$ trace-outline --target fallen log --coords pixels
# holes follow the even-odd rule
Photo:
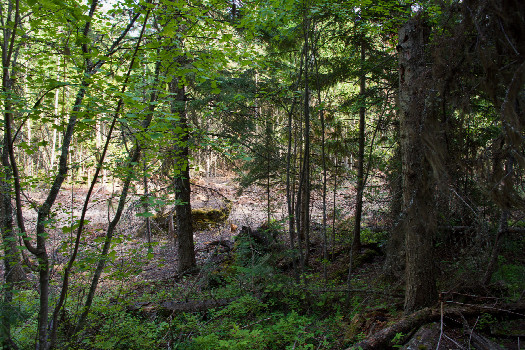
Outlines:
[[[390,349],[394,344],[390,343],[398,333],[408,334],[425,324],[439,320],[441,317],[441,308],[437,305],[436,307],[423,309],[401,318],[396,323],[373,334],[364,340],[351,346],[348,350],[369,350]],[[454,303],[444,303],[443,314],[444,317],[451,317],[472,316],[484,313],[495,315],[504,315],[515,318],[525,318],[525,301],[520,303],[496,305],[481,305]]]
[[[237,298],[221,298],[223,299],[199,300],[195,300],[184,302],[178,302],[168,301],[161,304],[160,306],[163,310],[171,312],[196,312],[205,311],[212,308],[227,306]]]
[[[160,314],[167,316],[174,313],[193,312],[202,312],[217,307],[223,307],[228,305],[237,298],[223,298],[221,299],[200,300],[180,301],[166,301],[159,304],[151,302],[138,302],[128,306],[127,310],[131,312],[135,312],[144,316]]]
[[[434,320],[434,310],[430,308],[426,308],[402,318],[394,324],[374,334],[349,348],[350,350],[363,349],[361,350],[386,349],[392,347],[391,340],[399,333],[409,333],[414,329]]]
[[[473,331],[470,335],[471,339],[471,343],[474,348],[478,350],[503,350],[503,348],[489,339],[482,336],[474,332]]]

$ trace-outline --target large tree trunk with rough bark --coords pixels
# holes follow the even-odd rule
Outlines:
[[[189,160],[189,127],[186,112],[185,90],[184,86],[179,86],[177,78],[170,83],[170,91],[174,96],[174,100],[172,106],[172,113],[178,116],[175,127],[179,132],[176,144],[173,151],[175,173],[174,182],[175,197],[177,202],[176,208],[177,244],[177,248],[179,263],[178,272],[182,273],[195,267],[196,265],[193,236],[193,227],[191,218],[190,185]]]
[[[406,275],[405,312],[409,313],[430,305],[437,299],[432,252],[433,254],[432,240],[436,226],[436,217],[433,205],[435,183],[433,179],[431,165],[427,156],[424,134],[428,127],[426,118],[429,114],[426,107],[430,72],[427,66],[426,43],[427,45],[430,28],[421,18],[417,17],[408,22],[399,32],[399,47],[400,80],[399,99],[402,164],[402,184],[403,188],[402,209],[405,215],[401,228],[404,232],[406,252]]]
[[[388,281],[399,281],[404,271],[405,265],[405,248],[404,235],[400,227],[403,218],[401,204],[402,206],[401,160],[400,148],[397,148],[391,161],[390,168],[389,182],[388,186],[392,196],[390,203],[390,216],[393,222],[389,229],[390,235],[386,249],[386,256],[383,268],[384,275]]]

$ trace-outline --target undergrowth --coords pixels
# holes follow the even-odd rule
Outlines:
[[[126,283],[103,289],[96,297],[85,327],[79,334],[70,334],[82,308],[67,306],[61,316],[57,348],[64,349],[184,349],[188,350],[213,349],[339,349],[345,346],[344,334],[348,325],[342,321],[352,315],[347,311],[344,293],[318,293],[318,289],[335,287],[331,284],[325,284],[318,275],[305,273],[298,282],[290,268],[291,252],[279,246],[274,232],[259,232],[264,238],[262,242],[247,234],[238,236],[233,251],[217,266],[203,266],[200,273],[185,277],[176,283],[148,282]],[[33,349],[36,335],[38,308],[38,294],[34,291],[21,291],[16,294],[12,305],[16,305],[18,316],[12,320],[12,338],[20,349]],[[158,305],[165,301],[208,300],[230,297],[233,301],[226,306],[209,309],[205,311],[171,313],[130,311],[130,306],[140,301]],[[81,298],[77,295],[71,302],[81,302]],[[193,286],[190,290],[183,286]]]
[[[340,279],[339,270],[346,271],[345,256],[330,262],[327,281],[313,266],[297,277],[294,273],[291,262],[294,254],[279,243],[274,228],[253,235],[246,232],[237,237],[233,250],[222,253],[200,268],[200,272],[182,277],[175,281],[156,281],[122,282],[116,286],[104,289],[97,295],[86,325],[79,334],[70,334],[81,311],[76,304],[82,302],[82,293],[70,297],[70,303],[61,314],[57,348],[62,349],[177,349],[183,350],[230,349],[343,349],[362,339],[373,326],[369,319],[383,320],[387,317],[396,317],[400,311],[394,305],[402,305],[402,298],[371,294],[349,293],[345,291],[346,281]],[[33,349],[35,343],[38,309],[38,293],[34,290],[16,291],[9,309],[1,308],[3,315],[10,314],[12,338],[20,349]],[[524,270],[521,261],[511,261],[501,258],[493,279],[501,282],[516,299],[523,290]],[[141,302],[160,306],[164,301],[179,302],[224,299],[229,299],[228,305],[194,312],[162,312],[154,307],[150,310],[129,307]],[[373,274],[380,264],[369,264],[353,273],[352,288],[358,290],[389,290]],[[372,243],[382,237],[368,232]],[[517,251],[515,246],[505,246],[506,250]],[[523,247],[522,241],[513,244]]]

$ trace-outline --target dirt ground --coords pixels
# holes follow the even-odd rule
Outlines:
[[[174,239],[166,234],[154,235],[149,245],[146,238],[137,236],[137,232],[144,223],[144,218],[136,215],[144,210],[139,195],[133,195],[128,198],[127,204],[114,237],[113,258],[109,264],[110,268],[103,283],[112,283],[113,277],[124,271],[136,280],[161,280],[168,279],[176,275],[177,258]],[[242,226],[258,227],[267,220],[267,196],[265,190],[253,186],[238,194],[238,185],[231,176],[201,178],[193,180],[192,193],[192,208],[219,208],[225,205],[225,200],[231,201],[232,206],[230,214],[226,222],[215,227],[193,233],[198,264],[202,264],[207,258],[210,252],[207,246],[210,242],[218,240],[232,240]],[[61,270],[69,257],[75,233],[71,228],[71,223],[79,219],[87,191],[84,186],[67,186],[61,191],[54,207],[54,213],[48,226],[48,249],[53,265],[54,278],[58,278]],[[118,203],[119,186],[108,184],[96,188],[91,197],[86,218],[89,222],[83,232],[78,260],[87,282],[90,269],[96,262],[96,254],[100,249],[108,224],[113,217]],[[337,214],[338,220],[351,217],[353,213],[354,192],[353,185],[350,183],[345,186],[339,186],[336,196]],[[26,204],[24,212],[27,230],[33,236],[36,220],[36,210],[30,208],[44,202],[47,190],[25,193]],[[286,206],[284,190],[273,190],[271,203],[272,207],[272,219],[281,220],[286,217]],[[322,222],[322,214],[321,196],[313,193],[312,222]],[[370,213],[363,219],[373,224],[375,210],[382,210],[375,204],[365,205],[364,213]],[[333,192],[327,195],[329,220],[333,216]],[[28,275],[36,286],[37,277],[33,272]],[[155,194],[160,198],[162,190]],[[3,279],[3,263],[0,272]],[[172,209],[167,205],[165,210]]]

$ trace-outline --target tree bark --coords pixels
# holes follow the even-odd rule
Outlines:
[[[503,207],[501,213],[500,220],[491,253],[483,279],[483,284],[486,285],[490,284],[493,275],[497,269],[497,263],[500,247],[504,236],[509,230],[508,220],[510,215],[510,209],[507,207]],[[509,155],[505,165],[505,175],[502,180],[503,184],[503,190],[505,195],[508,195],[512,193],[514,185],[514,171],[513,160],[510,155]]]
[[[288,126],[287,124],[288,132],[287,157],[286,176],[286,198],[288,214],[288,227],[290,243],[292,252],[295,252],[297,235],[295,229],[295,223],[294,194],[292,188],[292,181],[295,182],[295,176],[292,176],[292,172],[295,167],[295,161],[292,165],[292,157],[295,159],[295,152],[292,153],[292,143],[293,113],[296,101],[294,96],[288,115]],[[294,275],[298,279],[298,273],[295,255],[292,260]],[[302,73],[302,63],[299,72],[299,77],[297,83],[297,87],[299,84],[299,80]]]
[[[313,55],[315,67],[317,95],[318,103],[320,108],[321,136],[321,152],[322,174],[322,226],[323,248],[323,275],[326,283],[328,283],[327,262],[328,264],[328,247],[327,224],[327,181],[326,146],[326,127],[325,114],[321,92],[321,88],[319,72],[319,63],[317,59],[319,54],[318,49],[318,40],[316,40],[314,45]]]
[[[10,173],[6,144],[4,142],[2,156],[3,173],[0,182],[0,230],[2,234],[2,241],[4,256],[4,280],[5,284],[2,291],[3,297],[3,305],[0,306],[0,339],[0,346],[10,350],[12,344],[11,335],[11,323],[8,317],[13,295],[13,290],[16,284],[26,280],[26,275],[22,267],[20,253],[17,246],[16,236],[13,225],[12,215],[13,213],[10,194],[11,190],[9,175]]]
[[[11,324],[8,316],[12,300],[14,284],[23,281],[26,277],[21,265],[20,253],[17,246],[16,234],[13,223],[13,210],[11,200],[11,182],[14,175],[11,168],[10,155],[11,139],[10,135],[13,116],[14,98],[13,83],[13,68],[16,60],[13,56],[15,40],[20,19],[19,2],[14,3],[10,1],[7,7],[6,19],[2,10],[1,24],[7,23],[2,29],[2,41],[0,45],[2,60],[2,88],[3,98],[2,102],[4,135],[2,143],[1,162],[2,170],[0,176],[0,229],[2,236],[2,246],[4,253],[4,275],[5,285],[3,289],[4,295],[0,319],[0,346],[7,348],[12,348],[11,331]]]
[[[174,99],[172,103],[171,110],[173,114],[178,116],[178,120],[174,124],[175,129],[179,130],[176,143],[174,147],[172,155],[175,161],[175,175],[173,180],[176,203],[177,249],[179,261],[178,272],[183,273],[194,268],[196,265],[193,236],[193,226],[191,218],[191,202],[190,197],[191,193],[189,167],[189,126],[187,118],[186,109],[185,86],[179,86],[179,79],[173,79],[169,85],[170,93],[174,94]]]
[[[8,146],[6,142],[7,138],[4,138],[2,153],[2,161],[3,173],[0,182],[0,230],[2,234],[2,239],[4,255],[5,273],[5,281],[7,285],[20,282],[26,280],[26,275],[22,267],[21,261],[21,255],[18,248],[16,231],[13,224],[13,209],[11,201],[12,198],[11,193],[12,188],[10,184],[11,178],[11,172],[8,153]]]
[[[289,234],[292,252],[294,252],[294,256],[292,260],[294,272],[294,276],[298,282],[299,276],[296,255],[296,250],[298,253],[299,260],[302,269],[302,244],[300,235],[298,233],[298,229],[296,225],[297,215],[297,209],[295,204],[296,196],[295,192],[296,174],[297,144],[296,130],[294,128],[293,118],[295,105],[297,101],[297,97],[293,97],[291,106],[288,115],[288,134],[287,157],[286,180],[286,195],[288,214],[288,224]],[[300,57],[299,71],[295,88],[296,90],[300,85],[300,81],[303,74],[303,54]],[[293,148],[292,145],[292,139],[293,141]],[[296,248],[296,242],[297,244],[297,251]]]
[[[399,99],[402,166],[402,184],[403,188],[402,209],[406,215],[402,224],[402,229],[405,236],[406,258],[406,273],[405,312],[410,313],[430,305],[437,299],[437,295],[432,254],[433,253],[432,240],[436,226],[436,217],[432,204],[434,196],[434,183],[429,162],[425,155],[423,135],[427,113],[425,104],[428,93],[427,89],[429,72],[426,66],[427,62],[427,56],[425,50],[429,35],[429,28],[421,18],[417,17],[408,22],[399,32],[399,47],[400,80]]]
[[[304,40],[305,38],[304,49],[304,82],[305,86],[303,106],[304,110],[304,150],[297,194],[296,217],[297,223],[296,225],[298,233],[300,245],[304,241],[304,256],[301,262],[301,266],[308,265],[309,258],[310,238],[310,229],[310,165],[310,101],[309,68],[310,51],[309,40],[310,23],[306,16],[303,20]]]
[[[402,211],[402,190],[401,167],[401,156],[399,146],[395,152],[393,158],[389,167],[391,167],[388,183],[389,190],[392,194],[392,198],[390,202],[390,216],[393,220],[393,224],[389,229],[390,236],[387,244],[385,261],[383,269],[386,279],[392,281],[399,280],[402,276],[405,266],[405,239],[403,231],[401,229],[401,225],[403,221],[404,215]]]
[[[147,214],[149,211],[149,181],[147,173],[147,165],[145,157],[143,160],[143,184],[144,188],[143,205],[144,210]],[[151,248],[151,220],[149,216],[145,216],[145,233],[147,240],[148,244],[148,248]]]
[[[366,110],[365,105],[366,81],[366,74],[364,70],[365,55],[366,51],[364,42],[364,38],[361,47],[361,64],[360,85],[360,102],[361,106],[359,110],[359,139],[358,162],[357,184],[356,205],[354,228],[353,237],[352,248],[354,252],[358,252],[361,248],[361,224],[364,188],[365,184],[364,167],[365,130],[365,114]]]

